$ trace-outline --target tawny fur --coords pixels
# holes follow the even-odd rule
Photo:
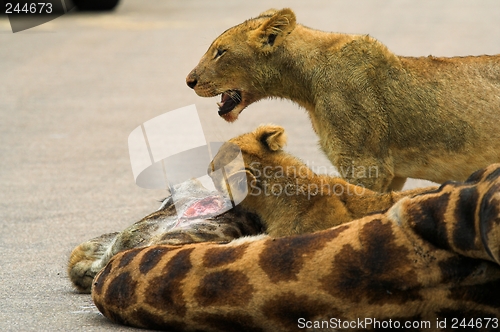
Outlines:
[[[500,160],[500,55],[456,57],[405,57],[395,55],[382,44],[370,36],[323,32],[297,24],[295,14],[289,9],[268,11],[227,30],[214,41],[198,64],[187,77],[187,82],[199,96],[208,97],[220,95],[241,101],[228,113],[220,115],[228,122],[235,121],[242,110],[252,103],[265,98],[276,97],[292,100],[307,110],[323,151],[345,179],[354,184],[360,184],[375,191],[400,190],[408,177],[425,179],[440,183],[450,179],[462,181],[473,171]],[[377,167],[380,176],[359,178],[351,171],[353,167]]]
[[[312,232],[322,230],[360,218],[369,214],[386,210],[401,198],[434,190],[436,187],[414,189],[401,192],[379,193],[349,183],[338,177],[316,174],[300,160],[281,149],[286,143],[286,134],[282,127],[274,125],[262,125],[252,132],[231,139],[222,146],[209,167],[209,173],[222,192],[232,188],[232,195],[241,195],[247,192],[246,197],[240,204],[243,209],[259,216],[269,235],[277,237]],[[240,150],[243,157],[245,166],[244,170],[237,167],[229,168],[230,162]],[[212,172],[225,167],[226,180],[219,176],[221,172]]]
[[[316,233],[280,238],[260,237],[255,240],[221,245],[211,243],[191,244],[180,247],[162,245],[130,250],[117,254],[94,280],[92,296],[97,308],[112,321],[137,327],[177,331],[301,331],[300,324],[327,321],[322,330],[335,331],[338,320],[357,323],[372,318],[372,325],[353,325],[361,330],[376,328],[375,319],[379,322],[379,330],[390,323],[404,331],[407,323],[429,324],[411,331],[439,331],[438,321],[447,320],[445,331],[450,331],[455,318],[455,325],[481,322],[481,331],[498,331],[500,310],[500,164],[475,173],[464,184],[448,182],[433,192],[401,200],[384,214],[376,214]]]

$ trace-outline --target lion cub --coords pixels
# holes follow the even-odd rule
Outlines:
[[[291,9],[270,10],[225,31],[211,45],[198,64],[187,77],[186,82],[199,96],[208,97],[220,95],[219,115],[229,122],[235,121],[245,107],[263,98],[276,97],[292,100],[307,110],[323,151],[344,178],[353,184],[360,184],[375,191],[400,190],[408,177],[425,179],[440,183],[449,180],[464,181],[471,172],[500,160],[500,55],[444,58],[438,57],[404,57],[393,54],[380,42],[366,35],[352,35],[319,31],[297,24],[295,15]],[[376,167],[380,176],[359,178],[352,170],[358,167]]]
[[[375,212],[386,210],[403,197],[428,192],[436,189],[435,187],[410,190],[402,192],[379,193],[347,182],[340,178],[316,174],[297,158],[282,150],[286,142],[286,135],[282,127],[273,125],[262,125],[252,132],[231,139],[222,146],[210,165],[208,172],[219,190],[233,197],[245,198],[239,204],[244,210],[258,214],[269,235],[278,237],[312,232],[325,229],[360,218]],[[245,168],[237,167],[230,163],[240,151],[243,157]],[[215,172],[222,168],[226,171],[225,177],[221,176],[222,172]]]

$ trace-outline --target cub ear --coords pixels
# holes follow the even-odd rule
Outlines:
[[[275,48],[281,44],[288,34],[295,28],[296,22],[296,17],[293,11],[288,8],[280,10],[271,9],[263,13],[258,17],[266,19],[256,30],[252,31],[249,37],[249,43],[258,49],[266,53],[272,52]]]
[[[279,126],[273,125],[262,125],[257,128],[254,133],[257,139],[267,148],[272,151],[277,151],[282,149],[286,144],[287,139],[284,128]]]
[[[259,18],[266,16],[271,17],[269,16],[273,16],[276,12],[277,14],[278,10],[274,8],[272,8],[270,9],[265,11],[260,14],[259,13]]]

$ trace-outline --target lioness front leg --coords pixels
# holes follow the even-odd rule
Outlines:
[[[407,179],[406,177],[397,177],[397,176],[393,178],[391,183],[390,184],[388,189],[391,191],[400,191],[402,190]]]
[[[392,163],[389,158],[377,158],[373,157],[367,158],[342,157],[337,160],[336,166],[342,178],[351,183],[360,186],[379,192],[385,192],[393,190],[400,190],[404,184],[403,178],[395,178]],[[401,188],[392,188],[393,183],[396,186],[401,186]]]

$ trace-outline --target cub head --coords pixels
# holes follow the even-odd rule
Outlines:
[[[273,125],[261,125],[254,131],[234,138],[223,144],[210,164],[208,168],[208,172],[218,190],[231,196],[233,202],[241,202],[245,197],[249,189],[256,186],[263,175],[264,168],[268,167],[271,171],[273,167],[281,166],[283,157],[284,159],[289,155],[281,149],[286,145],[286,135],[283,127]],[[237,158],[240,152],[243,158],[244,165],[232,162]]]
[[[246,21],[225,31],[213,42],[198,64],[189,74],[186,79],[187,85],[195,90],[198,95],[204,97],[210,97],[221,95],[221,100],[218,104],[219,108],[218,114],[229,122],[235,121],[242,110],[250,104],[266,97],[266,84],[270,84],[270,78],[274,75],[280,75],[275,69],[265,67],[269,62],[269,58],[277,54],[284,42],[286,37],[295,28],[296,16],[290,8],[279,10],[269,10],[252,19]]]

